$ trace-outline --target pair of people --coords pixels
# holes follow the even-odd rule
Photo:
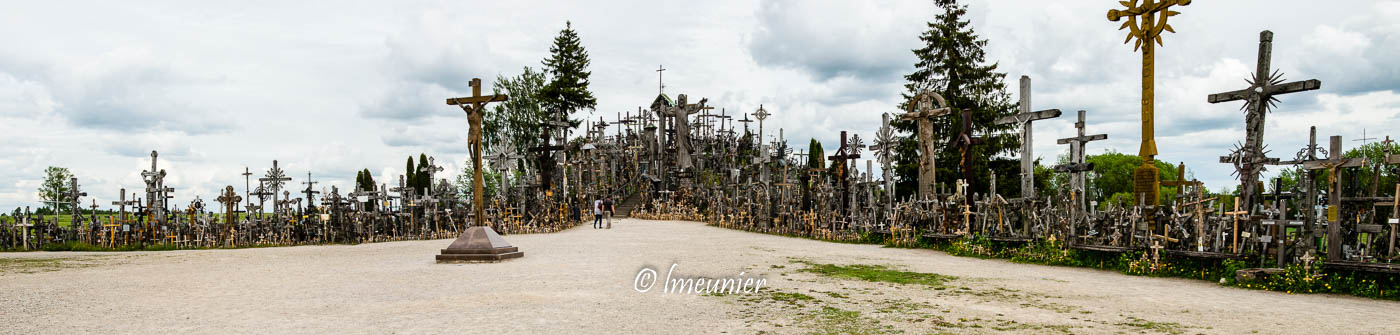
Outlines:
[[[614,203],[610,196],[608,196],[602,199],[595,199],[593,206],[595,218],[594,223],[594,228],[597,229],[604,228],[604,217],[606,217],[606,229],[611,229],[612,220],[611,219],[614,212]]]

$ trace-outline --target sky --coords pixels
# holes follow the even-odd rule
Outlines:
[[[40,205],[37,193],[46,166],[69,167],[92,200],[107,209],[123,187],[129,193],[144,187],[140,175],[155,150],[179,205],[198,196],[212,206],[219,189],[232,184],[241,194],[244,169],[263,176],[275,161],[293,179],[287,187],[301,190],[309,172],[319,188],[352,185],[354,172],[368,168],[379,182],[397,181],[408,156],[426,153],[447,169],[440,177],[452,179],[467,158],[467,119],[461,110],[441,101],[469,93],[468,80],[481,77],[487,86],[498,76],[517,76],[526,66],[538,69],[557,33],[570,21],[591,56],[591,86],[598,108],[579,116],[610,119],[648,104],[658,92],[658,66],[667,93],[703,97],[727,113],[750,113],[761,105],[772,114],[764,123],[765,135],[775,137],[779,128],[791,144],[817,138],[832,152],[842,130],[871,139],[884,113],[898,112],[905,75],[913,71],[919,35],[938,12],[931,1],[801,1],[779,0],[664,1],[206,1],[95,2],[54,0],[11,3],[0,14],[0,86],[0,209]],[[1319,79],[1321,90],[1285,95],[1267,117],[1265,141],[1273,156],[1289,159],[1306,143],[1309,125],[1318,127],[1319,142],[1340,134],[1349,149],[1360,137],[1400,136],[1400,19],[1400,1],[1289,1],[1195,1],[1169,20],[1177,33],[1166,33],[1156,55],[1156,131],[1161,161],[1180,162],[1213,190],[1237,185],[1230,165],[1217,162],[1245,137],[1241,102],[1208,104],[1207,94],[1242,89],[1254,69],[1260,30],[1274,31],[1273,66],[1289,80]],[[1109,134],[1109,139],[1088,144],[1090,155],[1112,150],[1135,155],[1140,139],[1140,56],[1105,12],[1121,6],[1115,1],[969,1],[968,20],[986,44],[987,61],[997,63],[1015,100],[1020,76],[1033,78],[1032,110],[1061,108],[1063,117],[1034,123],[1034,155],[1050,163],[1068,150],[1054,139],[1072,136],[1075,110],[1087,110],[1087,132]]]

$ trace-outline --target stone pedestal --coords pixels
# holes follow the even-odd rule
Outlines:
[[[523,252],[518,251],[517,247],[512,246],[502,238],[492,228],[481,226],[467,228],[450,246],[441,250],[441,254],[436,256],[437,263],[467,263],[498,262],[510,259],[524,257]]]

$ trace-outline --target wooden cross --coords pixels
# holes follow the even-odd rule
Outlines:
[[[849,173],[846,163],[847,161],[860,158],[859,147],[854,147],[848,142],[847,131],[841,131],[841,135],[840,146],[835,154],[828,157],[836,168],[837,174],[837,178],[841,180],[842,186],[842,196],[841,203],[845,205],[850,195],[850,188],[848,175]],[[849,207],[845,209],[849,212]]]
[[[1084,173],[1093,170],[1094,166],[1092,163],[1086,163],[1084,157],[1086,153],[1084,147],[1088,142],[1101,140],[1105,140],[1109,137],[1105,134],[1085,135],[1086,111],[1078,110],[1077,121],[1074,125],[1077,131],[1076,137],[1058,139],[1056,144],[1068,144],[1070,148],[1070,163],[1056,166],[1053,169],[1058,172],[1071,173],[1070,184],[1072,192],[1077,192],[1076,206],[1080,211],[1084,211],[1085,197],[1085,180]]]
[[[317,182],[311,180],[311,174],[308,170],[308,177],[306,182],[301,182],[308,187],[300,193],[305,194],[306,203],[307,203],[308,210],[314,206],[314,194],[318,194],[322,192],[318,191],[314,191],[313,187]]]
[[[474,212],[474,225],[479,226],[484,226],[484,212],[483,199],[479,195],[483,193],[483,175],[481,157],[482,122],[485,106],[490,102],[503,102],[509,98],[503,94],[495,94],[487,96],[481,95],[481,79],[473,78],[469,84],[472,89],[472,97],[448,98],[446,104],[459,106],[468,115],[469,123],[469,144],[473,162],[473,194],[478,196],[473,196]]]
[[[920,161],[919,188],[920,195],[933,195],[932,185],[936,183],[936,155],[937,151],[935,137],[935,126],[932,121],[933,118],[950,114],[952,110],[943,97],[936,92],[925,90],[913,97],[907,104],[905,113],[898,115],[901,119],[915,121],[918,131]]]
[[[29,221],[28,213],[21,218],[21,223],[17,225],[22,231],[22,236],[23,246],[25,250],[29,250],[28,238],[29,228],[33,226]],[[28,206],[25,210],[27,211]]]
[[[1287,83],[1283,83],[1282,75],[1276,71],[1270,72],[1273,33],[1267,30],[1260,33],[1256,70],[1252,78],[1246,81],[1251,85],[1241,90],[1212,94],[1208,96],[1208,102],[1215,103],[1244,100],[1246,104],[1240,108],[1246,111],[1246,136],[1245,143],[1235,155],[1220,158],[1222,163],[1235,163],[1238,169],[1241,183],[1240,194],[1245,200],[1246,208],[1254,209],[1256,201],[1253,197],[1257,187],[1258,175],[1263,169],[1263,164],[1277,164],[1279,160],[1275,158],[1266,158],[1263,149],[1263,140],[1265,119],[1268,109],[1279,101],[1275,96],[1285,94],[1320,89],[1320,81],[1315,79]]]
[[[1037,196],[1034,187],[1033,145],[1032,126],[1031,122],[1059,117],[1062,113],[1057,108],[1031,112],[1031,78],[1023,75],[1020,79],[1020,91],[1019,114],[1004,116],[995,120],[995,124],[999,125],[1006,124],[1017,124],[1021,129],[1020,135],[1021,143],[1021,198],[1026,199],[1033,199]]]
[[[960,155],[960,165],[959,167],[962,172],[964,180],[970,184],[973,180],[973,173],[971,165],[972,161],[971,152],[973,146],[983,144],[985,140],[981,137],[973,136],[973,132],[971,114],[971,110],[961,110],[961,116],[962,130],[953,142],[953,146],[959,149]]]
[[[139,202],[135,200],[127,200],[125,189],[121,187],[118,201],[113,201],[111,205],[119,206],[119,210],[121,218],[122,224],[127,224],[126,206],[135,206],[139,204]]]
[[[1329,202],[1328,211],[1328,252],[1327,256],[1331,259],[1342,260],[1341,250],[1342,238],[1340,228],[1339,211],[1341,203],[1341,194],[1340,179],[1337,175],[1338,168],[1357,167],[1365,164],[1366,160],[1364,157],[1356,158],[1341,158],[1341,136],[1331,136],[1330,141],[1329,158],[1325,160],[1310,160],[1303,162],[1304,168],[1310,170],[1327,170],[1328,174],[1329,185],[1328,198]]]
[[[224,191],[216,200],[224,206],[225,216],[225,222],[232,225],[236,220],[236,212],[238,203],[242,201],[242,197],[237,195],[234,190],[232,185],[226,187]]]
[[[1171,6],[1185,6],[1190,4],[1191,0],[1145,0],[1139,5],[1137,1],[1120,1],[1126,8],[1122,10],[1112,9],[1108,11],[1107,18],[1111,21],[1116,22],[1123,18],[1128,18],[1119,29],[1130,29],[1125,42],[1136,40],[1134,44],[1135,50],[1141,49],[1142,55],[1142,70],[1141,74],[1142,92],[1141,103],[1142,125],[1142,138],[1139,155],[1144,162],[1134,172],[1134,193],[1143,195],[1139,199],[1150,199],[1150,204],[1156,205],[1158,198],[1158,186],[1157,173],[1154,163],[1157,152],[1154,130],[1154,75],[1155,71],[1154,46],[1162,43],[1161,35],[1162,31],[1175,32],[1167,22],[1168,18],[1180,13],[1172,10]]]
[[[1237,253],[1239,230],[1239,218],[1240,216],[1249,214],[1249,211],[1245,210],[1244,211],[1240,210],[1240,202],[1238,196],[1234,200],[1234,211],[1221,213],[1224,215],[1229,215],[1233,217],[1233,226],[1231,235],[1232,239],[1231,250],[1232,253]]]

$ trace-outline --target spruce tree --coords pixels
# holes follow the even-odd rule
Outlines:
[[[970,111],[973,135],[984,138],[984,143],[973,147],[968,153],[974,178],[969,183],[973,190],[986,193],[990,175],[984,171],[993,170],[1000,176],[1019,176],[1019,164],[1008,158],[994,158],[1000,154],[1008,154],[1019,148],[1020,143],[1012,125],[996,125],[992,123],[998,117],[1014,114],[1016,110],[1004,82],[1006,74],[997,72],[997,63],[986,64],[984,48],[988,41],[979,38],[966,18],[967,6],[958,4],[956,0],[934,0],[940,11],[919,38],[926,44],[921,48],[912,50],[918,59],[915,72],[905,76],[906,84],[905,102],[900,105],[901,111],[919,91],[926,89],[941,94],[953,109],[951,115],[932,119],[935,137],[940,143],[936,159],[938,183],[949,185],[963,176],[960,170],[960,152],[951,146],[952,140],[962,130],[961,113],[965,110]],[[896,160],[897,189],[899,198],[913,196],[918,191],[918,147],[916,122],[892,119],[891,125],[907,135],[899,145]],[[998,191],[1002,194],[1019,194],[1019,183],[1001,182]]]
[[[550,81],[539,93],[539,99],[547,112],[554,113],[564,113],[569,114],[583,109],[594,110],[597,103],[593,95],[589,90],[589,77],[591,73],[588,69],[590,62],[587,50],[582,45],[576,31],[572,29],[571,22],[566,22],[566,28],[561,30],[550,49],[550,57],[542,61],[545,72],[552,77]],[[570,122],[576,123],[577,119]]]
[[[426,155],[424,153],[420,153],[418,164],[415,175],[416,179],[415,184],[418,194],[427,194],[427,192],[430,188],[432,182],[430,173],[426,172],[429,162]]]
[[[404,183],[406,187],[412,188],[416,189],[416,181],[415,176],[416,167],[414,164],[413,157],[410,155],[407,160],[404,177]]]

